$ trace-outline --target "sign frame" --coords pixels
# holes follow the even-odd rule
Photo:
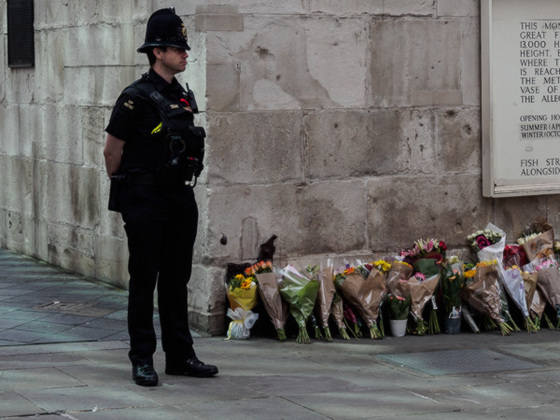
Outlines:
[[[481,125],[482,147],[482,182],[483,196],[495,198],[552,194],[560,194],[560,130],[556,131],[553,112],[560,114],[560,99],[554,106],[559,110],[553,111],[553,105],[541,104],[550,85],[536,87],[543,77],[531,77],[534,84],[527,86],[529,78],[521,76],[525,72],[528,76],[539,71],[534,67],[524,68],[526,62],[519,59],[529,54],[537,54],[528,49],[523,37],[530,32],[523,29],[536,27],[535,32],[542,32],[544,45],[549,43],[550,35],[538,29],[551,27],[538,22],[558,22],[560,34],[560,11],[553,20],[549,13],[542,17],[537,14],[551,8],[554,0],[535,0],[531,1],[513,0],[517,4],[513,5],[511,0],[481,0]],[[556,42],[553,38],[550,43],[555,46],[552,52],[548,50],[545,62],[553,63],[560,71],[560,47],[556,48]],[[519,36],[503,35],[505,27],[510,30],[517,27]],[[526,11],[528,18],[520,21],[512,20]],[[546,119],[537,124],[522,122],[536,120],[537,115]],[[534,91],[540,91],[540,95],[524,95],[519,92]],[[522,131],[528,128],[541,127],[543,131]],[[519,82],[511,87],[510,81]],[[541,137],[528,139],[523,136]],[[504,77],[504,68],[509,77]],[[546,46],[542,51],[552,49]]]

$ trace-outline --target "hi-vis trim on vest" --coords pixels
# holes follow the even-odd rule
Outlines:
[[[152,135],[160,132],[162,127],[162,122],[160,122],[151,132]]]
[[[134,102],[132,100],[128,100],[128,101],[124,103],[125,104],[123,105],[131,110],[135,109],[134,108],[134,104],[133,106]]]

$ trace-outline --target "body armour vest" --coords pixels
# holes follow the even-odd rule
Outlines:
[[[199,176],[203,168],[204,146],[205,132],[203,128],[194,126],[193,121],[193,111],[197,111],[193,93],[189,90],[182,89],[181,98],[170,98],[158,92],[146,73],[142,78],[131,84],[124,92],[141,98],[151,105],[161,120],[160,124],[154,127],[148,139],[138,139],[142,144],[138,146],[153,152],[152,167],[148,169],[155,174],[161,184],[181,182],[191,182]]]

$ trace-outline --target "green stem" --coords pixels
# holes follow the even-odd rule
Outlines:
[[[278,340],[282,342],[287,340],[285,339],[287,339],[285,331],[283,328],[278,328],[280,329],[277,329]]]
[[[330,330],[331,329],[327,326],[328,327],[324,327],[325,338],[327,342],[331,342],[333,341],[332,336]]]
[[[548,328],[552,330],[555,329],[548,316],[546,313],[543,313],[543,316],[548,326]]]
[[[529,316],[528,316],[524,318],[525,328],[526,329],[528,333],[534,333],[538,332],[538,329]]]
[[[299,333],[297,338],[297,342],[301,344],[308,344],[311,342],[306,328],[305,326],[300,326],[299,329]]]
[[[370,333],[370,337],[373,339],[379,339],[383,338],[383,337],[376,324],[374,323],[369,329]]]
[[[343,327],[339,329],[339,332],[342,338],[342,339],[346,340],[350,340],[350,338],[347,332],[345,327]]]

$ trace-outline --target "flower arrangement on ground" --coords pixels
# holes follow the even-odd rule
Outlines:
[[[471,234],[467,236],[467,241],[472,250],[476,253],[485,248],[500,242],[504,236],[503,232],[500,230],[494,230],[488,227],[484,229],[476,231]]]
[[[227,316],[232,319],[229,325],[227,333],[227,338],[240,339],[246,339],[250,337],[250,330],[258,318],[258,314],[256,314],[251,311],[257,304],[257,286],[255,276],[246,276],[242,274],[237,274],[225,285],[227,298],[228,298],[230,307],[227,312]]]
[[[308,267],[305,271],[300,270],[292,265],[288,265],[279,272],[282,277],[282,284],[280,288],[280,292],[282,296],[290,305],[290,312],[298,324],[299,330],[297,341],[298,343],[307,344],[311,342],[307,331],[306,324],[308,319],[312,313],[314,308],[317,295],[320,285],[316,275],[318,269]]]
[[[554,232],[552,226],[546,221],[532,223],[528,228],[526,228],[517,240],[517,243],[522,246],[527,256],[529,262],[539,259],[546,258],[554,255]]]
[[[371,339],[383,338],[378,326],[379,308],[384,296],[386,288],[385,279],[385,274],[377,269],[373,263],[361,264],[357,264],[357,269],[352,270],[352,267],[346,266],[342,267],[335,273],[334,280],[335,285],[345,300],[357,311],[368,327]]]
[[[556,311],[557,317],[557,328],[560,328],[560,275],[558,263],[552,259],[548,258],[543,258],[534,265],[534,268],[537,273],[537,286],[546,301]]]
[[[348,334],[347,330],[347,326],[344,320],[344,303],[341,297],[338,293],[335,293],[332,303],[331,308],[331,317],[334,321],[338,329],[338,331],[342,339],[350,340],[350,336]]]
[[[319,321],[320,321],[325,334],[325,338],[328,342],[332,342],[332,335],[329,326],[329,316],[330,318],[332,304],[336,291],[333,280],[334,270],[332,259],[329,259],[325,262],[320,264],[319,268],[318,277],[317,277],[320,284],[319,290],[317,296],[317,304],[319,315]]]
[[[404,297],[390,293],[386,294],[386,302],[388,306],[390,319],[393,320],[407,320],[409,312],[410,312],[411,298],[410,296]]]
[[[463,261],[459,261],[450,265],[442,279],[442,298],[444,303],[446,324],[450,325],[452,323],[459,323],[458,328],[460,331],[460,322],[462,313],[461,292],[464,284],[465,278],[464,274],[465,270],[465,265]],[[451,326],[445,329],[447,333],[456,333]],[[450,320],[459,320],[457,321],[448,321]]]
[[[492,323],[496,323],[499,327],[503,335],[509,335],[513,330],[507,323],[501,314],[501,307],[499,285],[498,281],[499,277],[497,263],[496,259],[492,261],[484,261],[477,264],[474,270],[473,276],[465,276],[465,283],[461,293],[462,299],[470,305],[474,309],[489,319]]]
[[[524,317],[525,329],[529,332],[537,332],[537,329],[533,322],[532,322],[527,304],[524,282],[521,270],[518,266],[514,265],[502,269],[502,274],[500,278],[506,290],[516,305],[521,311]]]
[[[276,330],[279,341],[286,341],[285,324],[289,312],[286,302],[282,300],[279,290],[278,282],[274,273],[271,261],[260,261],[245,270],[245,275],[252,275],[256,277],[258,286],[259,295],[268,314]]]

